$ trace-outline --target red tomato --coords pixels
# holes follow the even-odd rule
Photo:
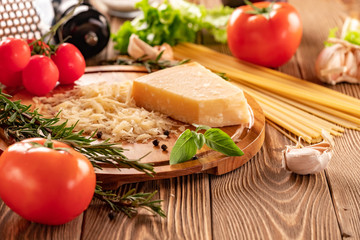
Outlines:
[[[35,55],[31,57],[29,62],[25,69],[22,72],[22,78],[23,84],[27,91],[35,95],[40,96],[45,95],[55,88],[57,82],[59,78],[59,70],[51,59],[45,56],[41,55]]]
[[[8,87],[18,87],[22,85],[22,75],[21,71],[16,72],[12,72],[7,70],[0,66],[0,82],[4,85]]]
[[[38,138],[32,138],[14,144],[9,147],[2,154],[0,158],[0,197],[13,211],[28,220],[43,224],[56,225],[63,224],[75,218],[87,208],[91,201],[95,189],[96,179],[93,167],[87,158],[67,145],[53,140],[54,148],[65,148],[68,150],[53,149],[43,146],[46,139]],[[37,143],[42,144],[37,146],[32,143]]]
[[[54,55],[50,58],[54,61],[60,72],[59,81],[62,84],[69,84],[73,83],[77,80],[84,74],[86,65],[85,60],[83,56],[79,50],[73,45],[69,43],[60,44]]]
[[[266,14],[253,14],[248,12],[254,10],[250,5],[242,6],[234,10],[229,20],[227,29],[228,41],[228,45],[233,55],[239,59],[268,67],[279,67],[288,61],[294,54],[300,43],[302,35],[302,23],[298,13],[294,7],[287,3],[274,3],[271,11],[266,19]],[[268,8],[271,3],[267,2],[260,2],[252,4],[259,8]]]
[[[25,68],[29,61],[30,57],[30,49],[28,45],[24,40],[20,39],[11,38],[7,38],[0,42],[0,66],[12,72],[15,72],[20,71]]]

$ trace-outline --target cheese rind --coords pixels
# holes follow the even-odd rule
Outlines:
[[[137,106],[150,110],[158,111],[180,121],[191,124],[193,123],[215,127],[219,127],[231,125],[245,124],[249,122],[250,116],[246,99],[242,90],[227,82],[217,75],[197,63],[190,63],[166,69],[137,78],[133,83],[132,94]]]

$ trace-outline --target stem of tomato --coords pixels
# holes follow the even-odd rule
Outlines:
[[[50,35],[49,41],[55,36],[56,32],[60,26],[64,24],[74,13],[76,8],[81,5],[82,0],[79,0],[77,4],[72,8],[70,12],[60,19],[55,25],[51,27],[50,31],[44,34],[44,36],[42,36],[42,40],[44,40],[44,38]]]
[[[56,32],[60,26],[66,22],[74,13],[76,9],[82,2],[82,0],[78,0],[77,4],[73,6],[73,7],[69,13],[68,13],[63,17],[54,25],[50,28],[50,30],[46,33],[39,39],[34,40],[33,42],[29,43],[29,46],[34,45],[39,41],[44,42],[44,39],[49,36],[50,36],[47,43],[50,47],[50,42],[53,37],[55,36]],[[57,47],[56,45],[54,49],[50,48],[55,52]]]
[[[54,146],[52,140],[51,142],[51,137],[48,137],[46,141],[44,143],[44,147],[51,148],[49,149],[54,149]]]
[[[54,144],[51,139],[51,138],[50,134],[49,136],[46,141],[45,141],[43,145],[36,142],[31,142],[29,143],[33,145],[32,148],[44,147],[52,149],[58,151],[63,151],[67,152],[71,154],[70,149],[70,148],[59,147],[55,148],[54,145]]]
[[[50,35],[49,41],[55,36],[57,29],[69,19],[74,13],[77,7],[81,4],[82,0],[78,0],[77,4],[72,8],[70,12],[60,19],[55,25],[51,27],[50,31],[45,34],[41,37],[41,41],[42,40],[46,39],[44,38]]]
[[[263,15],[268,21],[270,18],[270,13],[272,12],[273,8],[273,6],[275,3],[273,0],[268,7],[260,8],[254,5],[251,1],[247,0],[244,0],[245,3],[250,6],[253,10],[252,11],[248,11],[245,13],[257,15]]]

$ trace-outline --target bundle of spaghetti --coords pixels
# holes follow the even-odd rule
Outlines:
[[[278,71],[241,61],[231,56],[215,51],[203,46],[190,43],[182,43],[173,48],[175,57],[181,59],[188,58],[201,64],[215,72],[224,72],[231,79],[233,84],[243,89],[256,99],[262,107],[267,119],[279,125],[295,135],[300,136],[309,143],[322,141],[321,130],[323,129],[336,136],[341,134],[345,130],[341,127],[360,130],[360,100],[317,84],[313,83],[282,73]]]
[[[298,136],[302,136],[305,141],[310,143],[317,142],[321,140],[321,133],[322,129],[327,131],[336,136],[339,136],[344,130],[343,128],[326,120],[321,118],[281,100],[271,96],[271,93],[261,91],[236,82],[232,83],[244,90],[256,99],[264,111],[267,119],[280,125],[287,129],[291,132]]]

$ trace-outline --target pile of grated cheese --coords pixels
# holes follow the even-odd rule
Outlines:
[[[150,139],[157,138],[166,138],[167,136],[163,134],[166,129],[171,132],[185,130],[184,126],[179,125],[165,116],[157,112],[151,112],[142,108],[136,107],[135,102],[130,97],[129,93],[132,86],[132,81],[124,81],[108,84],[104,83],[81,86],[77,86],[72,90],[49,97],[35,97],[34,101],[39,112],[45,117],[53,117],[61,111],[58,117],[63,121],[67,120],[69,125],[74,124],[78,122],[74,130],[77,131],[83,130],[85,134],[89,135],[96,131],[102,131],[102,139],[109,139],[113,142],[127,141],[130,142],[145,142]]]

